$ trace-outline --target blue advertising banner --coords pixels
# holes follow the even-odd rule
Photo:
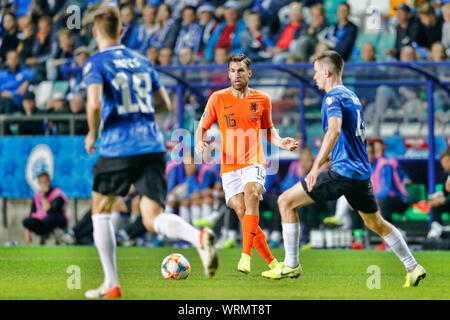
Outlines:
[[[1,174],[0,185],[0,197],[11,198],[31,198],[34,191],[38,190],[37,175],[44,170],[49,173],[52,180],[52,185],[60,187],[68,197],[81,198],[90,198],[93,181],[92,168],[98,157],[98,153],[88,154],[84,149],[84,136],[60,136],[56,137],[0,137],[0,170]]]

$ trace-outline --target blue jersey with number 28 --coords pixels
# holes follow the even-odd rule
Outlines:
[[[100,155],[106,157],[116,157],[161,152],[166,151],[163,135],[155,121],[155,112],[153,100],[153,93],[161,87],[157,74],[147,59],[122,45],[114,45],[104,49],[86,61],[82,71],[85,79],[86,87],[94,83],[103,84],[103,102],[101,115],[102,127],[100,146]]]
[[[322,104],[322,122],[324,133],[328,131],[328,119],[335,116],[340,117],[342,121],[341,133],[335,146],[332,151],[331,158],[332,165],[331,170],[340,175],[348,178],[360,180],[369,179],[371,174],[371,169],[366,148],[365,125],[362,107],[358,98],[353,92],[342,85],[337,85],[324,96]]]

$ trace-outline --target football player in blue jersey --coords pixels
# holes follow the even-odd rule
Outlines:
[[[263,277],[274,279],[298,277],[303,272],[299,262],[299,244],[300,228],[299,219],[295,209],[320,201],[334,200],[344,195],[351,206],[359,213],[367,227],[381,236],[405,266],[407,272],[406,281],[404,287],[416,286],[426,275],[425,269],[416,262],[400,232],[391,224],[383,219],[379,212],[370,180],[371,169],[366,148],[365,125],[361,104],[357,96],[342,84],[342,75],[344,63],[342,57],[336,51],[326,51],[313,58],[314,70],[314,79],[319,89],[326,92],[322,104],[322,122],[324,133],[323,141],[312,168],[306,178],[281,194],[278,201],[282,222],[283,237],[285,249],[285,260],[274,269],[264,272]],[[331,157],[331,170],[324,172],[320,172],[320,168]]]
[[[118,9],[111,6],[103,6],[96,12],[92,31],[100,52],[92,57],[84,64],[83,73],[87,89],[87,115],[89,130],[85,140],[85,149],[89,152],[95,152],[94,144],[99,133],[100,122],[102,126],[99,152],[100,156],[93,169],[94,177],[92,197],[92,214],[94,242],[98,250],[105,277],[101,287],[85,292],[86,298],[117,298],[122,296],[118,278],[116,260],[116,242],[110,215],[115,195],[124,196],[132,183],[141,197],[140,206],[143,223],[147,230],[165,235],[170,239],[181,239],[192,243],[198,250],[207,276],[214,275],[218,265],[217,253],[214,247],[215,236],[210,229],[198,230],[176,215],[168,213],[162,214],[167,190],[167,183],[165,175],[165,154],[166,150],[163,135],[155,121],[155,113],[171,110],[168,95],[158,78],[157,74],[147,59],[120,44],[120,37],[123,31]]]

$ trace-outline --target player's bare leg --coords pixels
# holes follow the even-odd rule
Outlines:
[[[379,212],[369,214],[358,211],[365,224],[368,228],[376,233],[381,237],[397,256],[404,265],[407,272],[406,283],[405,281],[404,287],[417,286],[421,280],[425,278],[426,272],[424,268],[418,264],[408,247],[399,230],[383,218]]]
[[[142,196],[140,206],[143,223],[147,230],[156,233],[162,234],[173,240],[180,239],[187,241],[196,247],[198,251],[203,264],[206,277],[211,277],[216,273],[218,266],[218,258],[216,250],[214,246],[215,236],[213,232],[210,229],[206,228],[200,231],[194,227],[177,215],[170,213],[163,213],[163,208],[159,203],[145,196]]]
[[[85,296],[88,298],[120,298],[122,294],[118,279],[116,259],[116,242],[115,235],[110,213],[115,197],[113,196],[103,195],[94,191],[92,193],[92,212],[93,234],[94,242],[99,254],[105,278],[103,283],[99,288],[86,291]]]
[[[278,199],[278,204],[281,216],[283,240],[285,249],[285,258],[283,263],[273,270],[270,270],[262,273],[262,276],[271,279],[280,279],[286,277],[295,278],[302,274],[302,270],[299,261],[300,224],[299,218],[295,208],[302,207],[314,203],[314,202],[305,191],[301,183],[299,182],[292,187],[281,194]]]
[[[276,266],[277,260],[273,257],[266,241],[264,233],[260,227],[258,226],[255,238],[254,239],[253,246],[258,252],[265,260],[271,269]],[[242,222],[244,218],[246,211],[245,197],[245,193],[239,193],[229,199],[229,205],[233,208],[237,215],[239,220]],[[249,266],[247,267],[243,266],[237,266],[239,271],[246,273],[250,272],[250,259],[244,255],[244,259],[245,259],[249,262],[244,264]],[[258,198],[258,211],[259,209],[259,196]],[[243,271],[238,268],[242,267]]]

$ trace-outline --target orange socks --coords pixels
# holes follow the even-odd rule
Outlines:
[[[254,247],[266,262],[269,264],[274,260],[274,258],[269,248],[263,231],[259,226],[259,216],[253,215],[245,215],[242,222],[243,240],[243,253],[247,254],[251,257],[252,248]]]
[[[254,241],[253,245],[254,247],[266,262],[268,264],[270,264],[274,259],[273,255],[272,255],[268,245],[266,241],[266,238],[264,233],[260,227],[258,225],[258,228],[256,236],[254,237]]]
[[[254,245],[254,243],[255,237],[258,231],[259,216],[255,215],[251,215],[245,214],[243,219],[242,221],[243,243],[243,253],[247,254],[247,255],[251,256],[252,249]]]

